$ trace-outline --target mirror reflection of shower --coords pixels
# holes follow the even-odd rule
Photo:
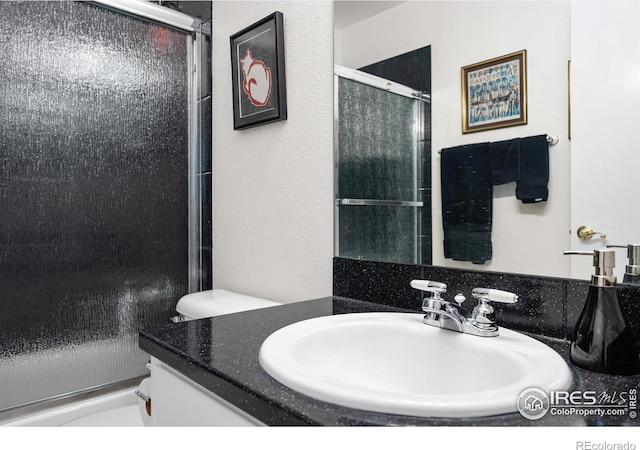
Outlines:
[[[431,166],[430,47],[425,47],[414,51],[355,70],[336,65],[335,70],[335,196],[335,256],[378,261],[431,264]],[[418,67],[417,71],[406,71],[406,67]]]

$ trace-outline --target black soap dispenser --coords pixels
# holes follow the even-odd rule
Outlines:
[[[616,288],[616,277],[612,275],[615,264],[615,252],[611,250],[595,250],[584,252],[564,252],[569,254],[593,255],[593,263],[596,275],[592,275],[587,300],[576,325],[571,345],[570,361],[575,365],[591,371],[609,374],[622,375],[640,374],[640,359],[637,345],[628,325],[620,306]]]

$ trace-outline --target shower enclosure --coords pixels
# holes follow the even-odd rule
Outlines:
[[[370,74],[336,65],[335,70],[334,150],[335,154],[335,256],[376,261],[414,263],[431,263],[430,224],[423,221],[423,208],[431,208],[424,195],[424,108],[430,106],[429,97],[410,88]],[[423,233],[423,228],[428,228],[428,233]]]
[[[167,322],[180,296],[200,288],[200,225],[201,217],[200,154],[205,144],[200,122],[200,48],[202,37],[197,20],[187,27],[118,11],[114,1],[107,8],[94,2],[0,1],[0,208],[0,414],[24,405],[143,376],[148,356],[138,349],[138,330]]]

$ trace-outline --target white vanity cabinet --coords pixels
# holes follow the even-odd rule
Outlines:
[[[265,426],[261,422],[226,401],[155,358],[152,357],[150,366],[151,374],[151,425],[156,426]]]

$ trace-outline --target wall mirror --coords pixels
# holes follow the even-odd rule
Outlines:
[[[336,151],[336,256],[384,261],[430,264],[450,267],[547,276],[587,279],[592,272],[591,258],[563,256],[563,250],[590,250],[616,244],[625,245],[640,242],[637,226],[639,207],[628,208],[629,193],[634,192],[633,181],[640,168],[640,152],[635,152],[633,131],[640,118],[640,88],[633,67],[640,65],[640,8],[632,1],[618,3],[615,9],[603,2],[402,1],[335,1],[334,58],[336,65],[353,69],[366,69],[379,64],[398,63],[401,74],[417,69],[430,75],[430,128],[421,127],[422,139],[421,156],[413,156],[417,194],[401,200],[422,202],[422,213],[410,214],[411,207],[396,208],[405,214],[399,222],[409,234],[403,238],[380,238],[374,246],[383,252],[359,255],[352,249],[343,253],[354,241],[366,239],[377,232],[372,228],[349,233],[340,231],[340,217],[350,216],[351,225],[362,224],[365,210],[372,205],[346,206],[349,200],[340,190],[351,177]],[[500,141],[543,134],[557,137],[558,143],[549,149],[549,200],[534,204],[523,204],[515,198],[515,182],[493,187],[492,259],[481,265],[444,258],[443,247],[440,162],[439,149],[466,144]],[[462,133],[460,68],[525,49],[527,53],[528,124],[465,134]],[[621,281],[626,266],[626,250],[618,249],[616,274]],[[589,241],[577,238],[576,229],[585,224],[598,231]],[[430,62],[400,58],[428,47]],[[336,130],[349,106],[336,106]],[[369,159],[368,166],[385,165],[380,154]],[[348,139],[344,131],[336,134],[336,148]],[[384,119],[373,125],[371,117],[366,123],[368,128],[384,128]],[[401,170],[395,172],[405,182],[410,178]],[[406,250],[417,241],[421,244],[413,252]],[[374,213],[369,220],[386,221]],[[375,181],[375,171],[367,174]]]

